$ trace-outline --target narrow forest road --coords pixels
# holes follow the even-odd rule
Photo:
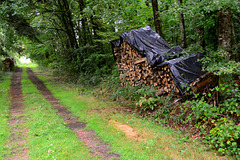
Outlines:
[[[90,150],[91,148],[91,154],[98,155],[104,158],[105,159],[116,159],[120,157],[120,156],[116,154],[111,152],[110,146],[106,144],[100,139],[95,135],[94,131],[84,130],[83,130],[86,126],[88,124],[80,122],[79,121],[78,117],[74,117],[70,111],[65,107],[59,104],[58,100],[52,95],[51,91],[47,89],[43,82],[35,76],[35,75],[30,68],[27,68],[27,71],[29,78],[32,82],[42,94],[56,109],[58,111],[57,114],[60,114],[62,119],[67,123],[67,127],[69,128],[76,134],[80,141],[82,141],[87,145]]]
[[[76,134],[80,141],[84,142],[91,151],[91,154],[100,156],[104,159],[108,160],[109,159],[117,159],[121,157],[117,154],[112,152],[110,146],[105,143],[95,135],[94,131],[88,130],[83,130],[87,124],[85,123],[79,122],[78,117],[72,116],[72,113],[65,107],[59,104],[58,100],[52,95],[51,91],[47,89],[43,82],[38,78],[35,75],[32,70],[28,67],[27,69],[28,77],[31,81],[45,98],[56,108],[57,112],[66,123],[66,126],[72,130]],[[27,153],[28,149],[25,148],[27,143],[24,137],[27,133],[27,129],[19,128],[17,124],[24,124],[24,117],[20,115],[22,115],[24,111],[23,101],[22,96],[23,96],[21,86],[22,68],[18,68],[16,72],[13,75],[11,87],[12,105],[10,110],[11,118],[9,121],[9,125],[13,128],[11,129],[12,135],[11,134],[12,140],[10,144],[12,144],[14,149],[11,154],[7,159],[11,160],[12,159],[24,159],[22,160],[28,159]],[[16,136],[15,132],[20,134]]]
[[[164,127],[159,124],[155,124],[150,120],[125,112],[123,107],[118,104],[97,98],[90,95],[84,95],[71,85],[70,86],[58,81],[52,76],[47,73],[36,70],[36,68],[23,67],[18,69],[12,75],[11,83],[9,83],[10,90],[11,104],[8,110],[9,115],[3,115],[7,111],[0,110],[0,121],[7,119],[8,123],[2,123],[2,128],[7,128],[6,133],[0,129],[0,145],[3,140],[6,146],[0,149],[0,159],[14,160],[43,159],[97,159],[123,159],[130,160],[141,159],[145,160],[160,159],[217,159],[229,159],[229,158],[218,156],[214,151],[206,151],[205,147],[197,140],[192,140],[174,130]],[[4,141],[1,137],[5,136]]]

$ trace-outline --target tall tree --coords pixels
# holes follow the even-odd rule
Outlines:
[[[158,34],[162,37],[164,37],[162,30],[161,24],[159,18],[161,17],[159,15],[158,4],[157,0],[152,0],[152,6],[154,19],[155,29]]]
[[[219,10],[217,11],[218,23],[218,42],[219,46],[224,48],[226,51],[230,51],[232,44],[231,39],[232,41],[232,20],[231,9],[226,10],[228,11]]]
[[[62,21],[64,25],[68,35],[70,43],[72,48],[78,48],[78,44],[75,33],[74,26],[72,19],[72,14],[67,0],[58,0],[58,3],[60,7],[60,9],[64,11],[63,13],[62,11]]]
[[[84,0],[80,0],[78,1],[79,3],[80,13],[82,17],[81,20],[81,25],[80,24],[79,29],[81,26],[82,29],[82,31],[83,37],[78,36],[83,39],[83,45],[86,45],[87,41],[86,30],[86,18],[84,14],[85,3]]]
[[[179,21],[181,36],[181,45],[183,48],[187,48],[186,38],[185,29],[185,24],[184,17],[182,9],[179,14]],[[178,0],[179,2],[180,7],[182,7],[182,0]]]

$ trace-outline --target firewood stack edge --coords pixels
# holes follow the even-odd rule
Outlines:
[[[164,94],[169,93],[172,91],[176,92],[174,93],[179,93],[178,89],[175,85],[169,68],[168,65],[166,65],[162,67],[153,67],[147,62],[147,58],[138,53],[139,52],[129,45],[127,41],[123,39],[123,41],[119,47],[115,46],[114,45],[113,51],[116,61],[118,65],[120,76],[120,78],[122,86],[130,85],[133,86],[144,85],[148,86],[152,85],[156,90],[157,88],[157,95],[161,95]]]

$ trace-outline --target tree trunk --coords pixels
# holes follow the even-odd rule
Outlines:
[[[235,56],[235,61],[238,62],[239,61],[239,57],[240,55],[238,53],[238,45],[237,41],[236,36],[234,25],[234,23],[232,23],[232,27],[231,25],[232,29],[233,43],[233,47],[236,52],[237,52]]]
[[[90,18],[90,20],[93,30],[93,34],[95,38],[95,39],[99,39],[100,38],[97,33],[98,28],[99,30],[98,25],[95,21],[92,15]]]
[[[233,42],[235,49],[237,52],[235,58],[235,59],[238,63],[240,56],[239,58],[240,55],[238,53],[238,45],[236,37],[235,29],[234,28],[234,24],[232,24],[232,32],[233,38]]]
[[[76,38],[74,29],[72,19],[71,13],[70,11],[68,2],[65,0],[61,0],[61,3],[60,0],[58,0],[60,8],[64,10],[64,13],[62,15],[62,20],[67,32],[72,49],[73,48],[78,48],[78,44]]]
[[[187,48],[186,38],[185,29],[185,25],[183,12],[181,11],[179,14],[179,22],[180,26],[181,38],[181,45],[183,48]],[[182,0],[177,0],[179,1],[179,5],[182,6]]]
[[[161,25],[159,18],[160,18],[159,13],[158,7],[158,3],[157,0],[152,0],[152,4],[154,19],[155,29],[158,34],[163,38],[164,38]]]
[[[81,14],[83,18],[81,19],[81,23],[83,35],[83,45],[86,45],[87,41],[86,30],[86,18],[83,12],[83,11],[85,7],[85,5],[84,0],[79,0],[79,2],[80,14]]]
[[[90,21],[92,26],[94,39],[97,40],[101,39],[101,38],[97,33],[97,32],[99,29],[98,23],[96,21],[93,17],[92,15],[90,18]],[[104,53],[103,45],[102,42],[98,41],[94,42],[97,44],[99,53]]]
[[[196,28],[195,27],[197,35],[196,38],[196,43],[198,43],[202,48],[205,53],[206,44],[204,38],[204,28],[201,24],[200,26],[195,26]]]
[[[232,22],[231,12],[228,13],[224,11],[220,10],[218,12],[217,10],[218,24],[218,46],[223,48],[225,51],[230,52],[231,50],[232,42],[231,44],[232,32],[231,22]]]

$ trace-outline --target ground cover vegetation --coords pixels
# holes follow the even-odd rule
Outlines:
[[[107,96],[115,100],[128,102],[128,105],[140,112],[144,116],[148,116],[159,122],[165,123],[179,129],[190,131],[192,135],[203,138],[210,148],[216,149],[222,154],[232,155],[237,159],[240,153],[239,120],[239,103],[240,99],[239,84],[240,62],[239,64],[240,31],[239,24],[240,2],[232,0],[193,0],[167,0],[160,1],[154,0],[137,0],[133,1],[127,0],[120,1],[116,0],[70,0],[35,0],[31,1],[13,0],[1,0],[0,5],[1,24],[0,29],[0,53],[1,59],[8,56],[14,56],[18,53],[26,55],[43,67],[48,68],[68,81],[79,84],[79,93],[86,92],[85,86],[99,86],[93,93],[99,96]],[[205,70],[213,73],[219,77],[219,85],[208,93],[196,93],[189,91],[191,96],[185,96],[182,100],[177,102],[174,95],[159,98],[155,97],[153,88],[145,86],[129,87],[122,88],[118,82],[119,77],[109,41],[118,38],[119,34],[134,29],[148,25],[151,26],[172,46],[181,45],[187,53],[201,53],[205,55],[203,62]],[[219,104],[212,104],[211,99],[217,95]]]
[[[40,78],[51,91],[61,104],[67,107],[75,116],[79,117],[79,121],[87,124],[86,130],[94,130],[97,135],[106,143],[111,145],[112,150],[116,153],[120,155],[121,159],[213,159],[228,158],[226,157],[218,156],[216,152],[207,150],[207,149],[199,140],[195,139],[194,140],[184,136],[178,131],[162,126],[164,125],[153,123],[152,119],[144,119],[138,114],[134,114],[125,112],[126,107],[103,97],[100,99],[95,97],[88,91],[82,92],[82,88],[79,88],[79,85],[75,85],[63,82],[61,78],[54,76],[49,72],[44,72],[36,68],[32,68],[33,71],[37,73],[38,78]]]

